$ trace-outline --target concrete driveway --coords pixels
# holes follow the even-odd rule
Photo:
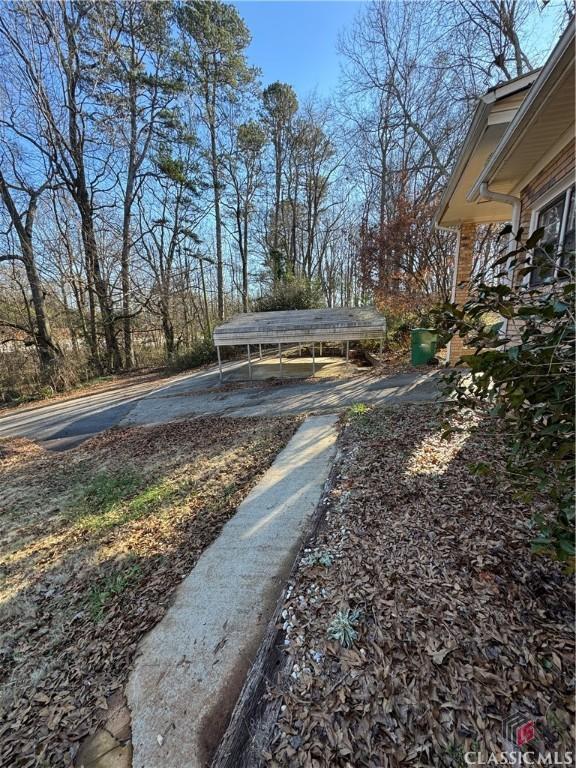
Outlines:
[[[58,449],[69,448],[92,435],[116,425],[141,425],[162,423],[177,419],[209,414],[216,415],[243,416],[338,412],[355,403],[380,404],[404,401],[417,402],[434,400],[437,396],[438,370],[428,370],[418,373],[401,374],[379,379],[362,373],[351,379],[336,381],[297,382],[274,386],[267,384],[226,390],[219,388],[218,372],[215,367],[177,376],[159,383],[134,384],[61,402],[12,411],[0,416],[0,437],[21,436],[46,443],[47,447]],[[224,365],[225,374],[231,372],[245,363],[235,362]]]

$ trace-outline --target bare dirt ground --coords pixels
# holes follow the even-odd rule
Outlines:
[[[326,500],[328,510],[322,530],[303,556],[287,591],[278,629],[285,631],[284,664],[278,683],[270,687],[268,709],[261,722],[274,722],[260,759],[261,765],[323,767],[464,766],[466,751],[481,752],[484,759],[514,745],[504,740],[507,723],[532,723],[537,735],[521,749],[570,751],[573,743],[573,581],[555,563],[531,553],[531,515],[546,508],[544,498],[528,507],[508,486],[502,439],[491,434],[484,420],[448,442],[441,440],[441,420],[430,406],[403,405],[371,411],[361,406],[352,409],[342,439],[335,484]],[[254,726],[254,744],[263,737]]]
[[[300,418],[262,419],[202,418],[149,428],[113,429],[63,454],[47,453],[35,443],[20,438],[0,440],[1,527],[0,532],[0,766],[71,766],[79,741],[105,719],[109,698],[123,690],[137,642],[164,614],[175,588],[296,430]]]

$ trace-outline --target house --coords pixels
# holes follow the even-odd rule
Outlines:
[[[481,224],[510,222],[512,226],[510,249],[515,245],[515,236],[521,227],[523,240],[538,228],[544,227],[543,242],[557,252],[574,250],[575,237],[574,185],[575,179],[575,28],[572,22],[562,36],[543,68],[496,86],[480,98],[468,133],[459,157],[440,202],[435,218],[436,227],[457,230],[452,300],[460,305],[466,300],[474,263],[474,246],[477,227]],[[465,350],[462,339],[454,337],[447,351],[448,361],[454,363]],[[528,278],[533,286],[545,282],[548,274],[538,270]]]

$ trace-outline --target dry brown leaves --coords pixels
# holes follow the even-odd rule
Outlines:
[[[176,586],[187,575],[202,552],[294,432],[299,419],[198,419],[150,428],[115,429],[63,454],[46,454],[27,441],[3,441],[0,473],[3,501],[11,500],[2,516],[0,679],[0,766],[71,766],[79,741],[105,718],[107,697],[124,686],[138,641],[164,614]],[[133,468],[154,483],[167,480],[174,491],[168,501],[144,516],[96,533],[62,516],[72,488],[101,471],[114,471],[120,468]],[[108,597],[102,619],[96,620],[90,609],[89,592],[107,577],[128,568],[135,574],[119,594]]]
[[[514,714],[536,720],[538,748],[569,749],[573,739],[573,598],[572,583],[555,564],[530,554],[530,509],[514,498],[507,484],[501,440],[487,434],[484,422],[458,443],[441,442],[438,420],[430,406],[404,406],[353,417],[342,438],[337,480],[329,496],[326,523],[312,547],[335,558],[330,566],[302,562],[285,600],[286,662],[284,673],[269,698],[282,704],[264,764],[275,766],[463,766],[467,750],[502,751],[502,721]],[[338,609],[359,609],[358,638],[349,650],[327,639],[327,630]],[[491,467],[488,477],[470,473],[470,466],[483,461]]]

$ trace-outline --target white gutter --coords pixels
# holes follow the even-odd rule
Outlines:
[[[450,174],[447,184],[444,190],[434,217],[434,223],[437,224],[442,219],[457,185],[476,147],[488,125],[488,119],[494,103],[510,95],[521,91],[532,86],[539,74],[540,70],[534,70],[505,83],[496,85],[491,88],[482,96],[478,98],[470,127],[454,167]]]
[[[571,52],[574,43],[575,27],[571,20],[544,66],[540,71],[527,96],[516,113],[485,167],[481,175],[467,197],[468,202],[474,202],[481,193],[483,181],[490,178],[505,160],[512,150],[518,145],[529,126],[526,117],[533,108],[536,102],[544,103],[550,92],[550,82],[556,74],[556,69],[562,62],[562,58]],[[565,63],[564,68],[573,66],[573,54],[571,59]]]

